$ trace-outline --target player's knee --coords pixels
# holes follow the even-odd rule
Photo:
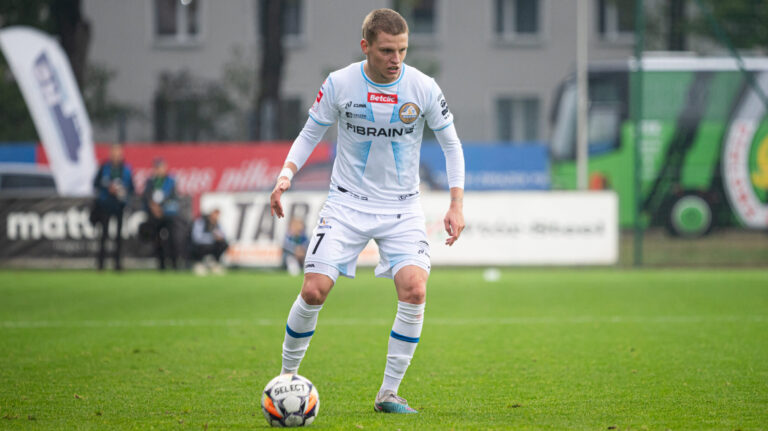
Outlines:
[[[410,289],[406,290],[400,299],[401,301],[406,302],[412,304],[421,304],[425,302],[426,298],[426,282],[421,283],[417,282],[416,284],[412,285]]]
[[[307,304],[314,305],[322,305],[324,302],[333,285],[333,281],[326,275],[310,273],[305,275],[304,281],[301,292],[301,296]]]
[[[416,271],[406,274],[402,274],[405,276],[400,281],[402,288],[400,289],[399,300],[405,302],[413,304],[421,304],[425,302],[426,294],[427,276],[420,271]]]

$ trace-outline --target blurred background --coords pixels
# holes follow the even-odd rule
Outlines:
[[[110,144],[120,143],[136,189],[125,208],[122,251],[127,267],[153,266],[153,231],[142,237],[141,226],[153,217],[142,195],[159,159],[166,163],[178,200],[171,240],[180,261],[188,260],[193,221],[217,208],[229,247],[222,261],[229,266],[280,267],[289,229],[269,216],[268,193],[292,142],[306,120],[306,114],[328,72],[363,59],[359,46],[362,19],[372,8],[391,7],[407,18],[411,33],[407,63],[434,77],[444,91],[464,145],[467,168],[467,246],[451,257],[435,250],[436,264],[494,265],[761,266],[768,264],[768,57],[768,2],[756,0],[332,0],[4,0],[0,6],[0,31],[26,25],[51,36],[63,49],[90,123],[75,122],[84,146],[97,166],[109,158]],[[101,234],[92,214],[96,190],[72,195],[63,190],[40,124],[34,119],[8,57],[7,42],[0,67],[0,266],[94,267]],[[286,195],[290,218],[301,219],[309,232],[328,185],[336,136],[333,126],[295,181],[296,193]],[[421,175],[430,236],[439,243],[440,218],[446,207],[444,161],[433,134],[425,131]],[[360,260],[375,263],[375,250],[368,250]],[[90,185],[98,172],[93,166],[86,176]],[[579,88],[578,64],[586,72]],[[581,106],[578,95],[588,94]]]

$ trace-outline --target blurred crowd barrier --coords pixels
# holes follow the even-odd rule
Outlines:
[[[467,225],[458,242],[452,248],[444,244],[447,234],[444,228],[443,218],[449,206],[448,192],[426,191],[421,194],[421,203],[425,213],[428,244],[422,252],[429,254],[433,265],[454,266],[513,265],[610,265],[618,262],[618,203],[614,192],[554,192],[468,191],[465,196],[464,211]],[[289,220],[298,219],[307,227],[307,233],[311,235],[326,196],[325,192],[297,192],[285,194],[283,200],[286,220],[274,219],[270,213],[269,195],[265,193],[220,193],[204,194],[201,203],[202,211],[220,209],[222,227],[230,234],[230,248],[226,255],[230,264],[252,267],[274,267],[280,264],[282,240],[285,236]],[[371,266],[378,264],[378,253],[375,242],[371,241],[359,258],[358,264]]]
[[[93,199],[87,198],[34,197],[0,198],[0,266],[24,268],[93,268],[99,247],[99,229],[90,221]],[[140,230],[140,226],[148,219],[140,198],[134,198],[127,204],[122,232],[123,240],[123,253],[126,267],[154,267],[153,238]],[[184,258],[190,222],[191,200],[183,197],[180,201],[180,216],[174,220],[176,247]],[[109,228],[114,238],[116,223],[113,218]],[[110,257],[114,244],[107,242]]]

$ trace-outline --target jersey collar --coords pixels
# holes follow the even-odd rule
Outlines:
[[[384,88],[393,86],[399,83],[403,77],[405,73],[406,67],[405,63],[402,63],[403,67],[402,66],[400,75],[397,80],[387,84],[382,84],[376,83],[367,77],[364,70],[364,66],[367,60],[363,60],[360,64],[360,70],[362,75],[367,82],[373,86],[380,87]]]

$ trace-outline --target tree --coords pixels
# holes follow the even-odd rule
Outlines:
[[[697,8],[699,13],[697,13],[692,25],[692,29],[695,34],[721,42],[706,15],[708,10],[736,49],[756,49],[767,50],[768,44],[768,1],[762,0],[695,0],[696,4],[706,9]]]
[[[76,80],[80,88],[83,88],[85,80],[87,53],[90,41],[90,23],[83,16],[81,12],[81,0],[52,0],[50,4],[50,14],[51,18],[54,22],[54,28],[55,32],[59,37],[59,41],[69,60]]]
[[[85,81],[85,68],[90,37],[90,26],[81,13],[81,0],[3,0],[0,4],[0,26],[4,27],[16,25],[23,25],[33,27],[47,33],[52,34],[58,38],[72,66],[75,77],[81,89]],[[20,91],[4,58],[0,62],[0,135],[0,141],[36,140],[37,136],[29,113]]]
[[[685,12],[686,6],[686,0],[670,0],[668,4],[668,34],[667,49],[671,51],[683,51],[687,49],[686,26],[686,16]]]
[[[261,22],[263,30],[262,35],[262,59],[259,74],[259,90],[256,103],[255,128],[252,139],[273,140],[277,138],[280,127],[280,91],[284,58],[284,52],[282,39],[283,33],[283,23],[285,12],[285,6],[283,0],[261,0]]]

